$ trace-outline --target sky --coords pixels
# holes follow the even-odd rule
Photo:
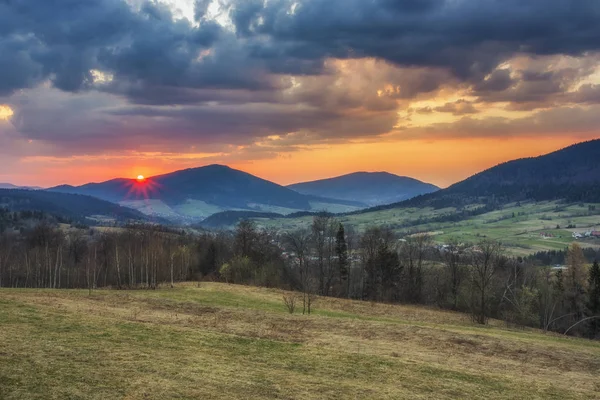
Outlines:
[[[45,186],[103,181],[115,177],[150,176],[180,169],[220,163],[284,184],[329,177],[357,171],[386,171],[446,186],[507,160],[544,154],[581,141],[600,137],[600,1],[594,0],[44,0],[0,0],[0,182]]]

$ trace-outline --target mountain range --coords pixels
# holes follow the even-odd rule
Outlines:
[[[405,201],[358,211],[360,213],[383,209],[390,209],[402,207],[421,207],[432,206],[436,208],[452,207],[460,207],[472,204],[500,204],[519,201],[532,200],[540,201],[547,200],[564,200],[572,202],[600,202],[600,139],[576,144],[549,154],[506,162],[476,174],[443,190],[415,197]]]
[[[500,208],[505,204],[526,201],[562,200],[572,203],[600,203],[600,140],[593,140],[574,145],[546,155],[510,161],[481,172],[451,186],[431,193],[420,195],[404,201],[369,208],[353,212],[345,213],[345,216],[360,215],[361,219],[379,218],[377,211],[411,208],[421,209],[429,207],[436,209],[455,208],[455,212],[440,215],[430,220],[445,221],[457,221]],[[270,216],[258,214],[218,213],[203,221],[202,226],[209,228],[224,228],[234,226],[240,219],[254,218],[259,219],[284,217]],[[282,226],[298,226],[296,222],[289,220],[292,214]],[[426,214],[421,220],[429,220]]]
[[[442,190],[432,185],[408,178],[385,173],[357,173],[334,178],[291,185],[286,187],[225,166],[217,165],[189,169],[149,178],[143,181],[120,179],[77,186],[64,185],[45,190],[14,190],[2,189],[0,205],[16,208],[42,209],[67,215],[117,215],[122,219],[140,219],[144,214],[158,220],[169,220],[173,222],[198,222],[221,212],[238,212],[224,215],[231,219],[240,216],[252,217],[252,212],[260,213],[261,218],[279,215],[303,215],[323,211],[334,213],[363,213],[384,209],[407,207],[461,208],[473,204],[493,205],[526,200],[553,200],[562,199],[572,202],[600,202],[600,139],[574,145],[543,156],[510,161],[481,172]],[[53,195],[79,195],[74,197],[50,197]],[[398,199],[402,201],[380,206]]]
[[[77,187],[67,185],[57,186],[47,190],[54,192],[87,195],[136,209],[146,214],[160,216],[177,222],[200,220],[218,212],[234,210],[238,211],[247,210],[288,214],[300,211],[318,211],[343,212],[352,211],[367,207],[364,202],[341,199],[334,199],[302,194],[290,189],[244,172],[220,165],[210,165],[205,167],[193,168],[153,177],[140,181],[129,179],[116,179],[100,183],[91,183]]]
[[[359,172],[332,178],[289,185],[288,188],[303,194],[345,200],[359,201],[369,206],[375,206],[399,202],[413,197],[438,191],[440,188],[434,185],[422,182],[413,178],[400,176],[385,172]]]

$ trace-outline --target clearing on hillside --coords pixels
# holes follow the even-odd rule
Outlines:
[[[0,399],[169,399],[173,398],[206,399],[403,399],[455,399],[474,398],[499,399],[600,399],[600,343],[528,330],[508,329],[496,320],[486,327],[472,325],[466,315],[409,306],[386,305],[327,298],[318,298],[313,315],[288,314],[283,302],[282,291],[202,282],[199,288],[194,284],[182,284],[175,288],[152,291],[95,291],[90,295],[85,290],[0,290]]]

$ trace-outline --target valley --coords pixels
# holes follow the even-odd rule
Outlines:
[[[600,204],[566,204],[560,201],[540,202],[510,203],[496,210],[471,217],[462,218],[453,207],[439,209],[427,208],[402,208],[339,216],[337,217],[343,224],[354,228],[360,233],[373,226],[384,226],[390,228],[401,237],[419,233],[429,233],[436,243],[443,244],[453,239],[463,243],[475,243],[485,238],[501,241],[513,255],[528,255],[539,251],[560,250],[575,242],[579,242],[585,247],[600,248],[600,239],[575,240],[573,232],[600,231]],[[285,231],[292,231],[309,228],[312,222],[312,216],[298,218],[256,219],[258,225]],[[427,220],[446,217],[450,219],[454,215],[458,215],[458,221],[444,222],[427,222]],[[483,205],[472,205],[469,209],[476,209]]]

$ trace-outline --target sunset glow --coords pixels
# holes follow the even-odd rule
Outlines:
[[[370,398],[599,398],[600,322],[600,0],[0,0],[0,322],[0,392],[4,398],[305,398],[309,399]]]
[[[49,40],[45,26],[52,18],[23,21],[29,32],[15,31],[14,35],[29,35],[33,53],[49,56],[15,69],[14,79],[0,86],[0,182],[29,185],[77,184],[133,176],[135,182],[146,184],[149,176],[211,164],[225,164],[282,184],[334,176],[357,171],[386,171],[446,186],[503,161],[544,154],[577,142],[600,137],[600,47],[597,40],[588,41],[585,26],[579,33],[551,10],[488,3],[471,13],[470,2],[431,1],[407,14],[383,1],[348,3],[344,0],[301,0],[288,9],[285,2],[259,2],[248,20],[236,18],[235,11],[247,2],[232,0],[227,8],[217,1],[165,0],[140,8],[125,0],[110,2],[95,0],[87,3],[65,22],[63,33],[84,28],[81,38],[97,38],[71,45],[68,34]],[[137,27],[130,32],[107,33],[99,24],[85,22],[91,15],[112,15],[107,5],[118,4],[124,26]],[[524,28],[531,23],[548,25],[547,42],[509,22],[515,14]],[[67,62],[61,58],[70,51],[74,54],[103,54],[92,62]],[[396,27],[382,35],[381,27],[387,25],[386,15],[399,21]],[[588,16],[597,11],[581,6],[582,15]],[[153,24],[163,20],[160,35]],[[47,9],[58,19],[62,11]],[[293,31],[281,32],[284,26],[294,27]],[[64,61],[45,66],[46,60]],[[304,51],[293,50],[301,42]],[[186,48],[183,53],[165,51]]]

